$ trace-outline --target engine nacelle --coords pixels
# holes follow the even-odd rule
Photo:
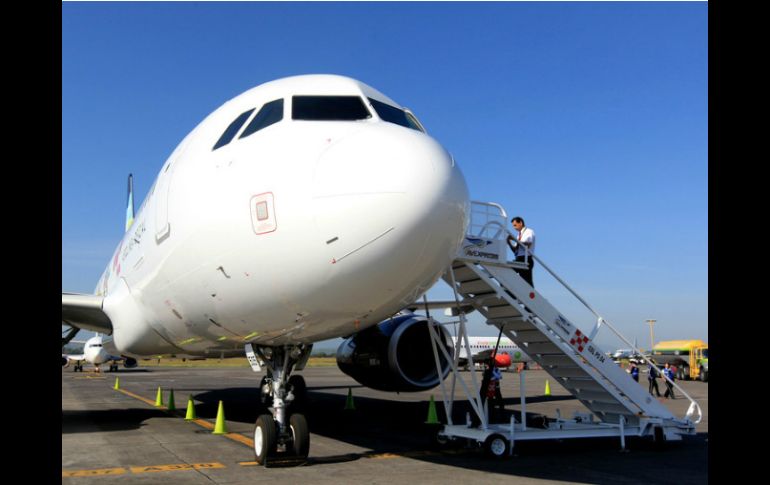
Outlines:
[[[439,379],[426,317],[410,314],[389,319],[347,338],[337,350],[337,362],[340,369],[363,385],[378,390],[396,392],[414,392],[430,389],[438,385],[448,374],[450,365],[439,349],[439,359],[442,371]],[[438,327],[448,354],[453,355],[451,340],[442,327]]]
[[[62,356],[62,367],[65,368],[69,367],[70,361],[71,360],[67,357],[66,356]]]
[[[125,357],[124,360],[124,367],[127,368],[133,368],[137,367],[138,363],[136,359],[134,358],[129,357]]]

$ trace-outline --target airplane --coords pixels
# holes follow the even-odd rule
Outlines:
[[[109,371],[117,371],[119,362],[123,362],[125,368],[133,368],[137,366],[137,359],[133,357],[118,355],[110,340],[106,340],[98,334],[84,342],[80,341],[72,341],[73,343],[84,343],[83,354],[62,354],[62,367],[69,367],[70,364],[74,364],[73,372],[83,371],[83,363],[87,362],[93,365],[96,372],[101,372],[100,366],[105,363],[109,363]]]
[[[229,100],[199,123],[168,157],[136,214],[130,176],[125,232],[92,294],[62,293],[62,323],[111,335],[118,352],[131,355],[248,356],[254,370],[267,369],[259,387],[271,397],[270,412],[258,416],[254,430],[254,454],[261,465],[280,452],[306,459],[310,441],[306,416],[291,409],[305,385],[303,377],[291,373],[303,369],[315,342],[340,337],[351,337],[343,343],[340,366],[362,370],[365,385],[377,387],[382,379],[392,391],[417,391],[433,388],[449,373],[449,363],[440,358],[442,373],[436,367],[425,317],[400,312],[431,288],[450,265],[464,239],[471,207],[465,179],[453,156],[430,135],[412,112],[364,82],[338,75],[305,75],[285,78],[259,85]],[[451,353],[451,340],[444,334],[447,350]]]
[[[525,368],[532,359],[518,347],[518,345],[506,337],[501,337],[495,356],[495,366],[499,368],[508,368],[514,363],[525,363]],[[478,364],[492,357],[497,341],[497,337],[490,337],[468,336],[468,342],[474,363]],[[460,348],[458,366],[467,368],[469,363],[466,350],[463,344]],[[453,343],[456,343],[456,337],[452,337]]]

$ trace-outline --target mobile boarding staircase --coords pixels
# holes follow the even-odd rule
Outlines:
[[[597,322],[589,334],[580,330],[515,272],[515,268],[525,268],[526,264],[506,261],[506,238],[513,235],[506,228],[508,216],[500,205],[473,201],[471,220],[464,242],[457,256],[443,278],[455,291],[456,308],[451,314],[460,316],[459,321],[440,323],[432,319],[430,328],[437,368],[440,351],[451,366],[451,392],[447,394],[448,378],[440,383],[448,422],[438,434],[439,442],[461,438],[477,442],[495,457],[512,454],[515,441],[525,440],[591,437],[619,437],[625,451],[625,436],[652,436],[656,442],[682,439],[681,435],[693,435],[702,417],[700,406],[676,384],[671,382],[691,403],[685,417],[679,420],[594,343],[598,330],[607,327],[630,347],[635,348],[537,257],[536,261],[597,317]],[[494,424],[489,423],[488,400],[481,406],[478,383],[469,347],[464,308],[473,307],[486,317],[487,323],[498,328],[584,405],[591,413],[576,413],[572,419],[547,419],[539,427],[527,426],[523,370],[521,374],[521,422]],[[456,386],[459,382],[481,425],[472,426],[469,413],[464,424],[453,424],[452,409]],[[438,325],[460,323],[453,356],[449,355],[445,346],[440,344]],[[464,346],[469,357],[471,388],[460,375],[458,364],[460,346]]]

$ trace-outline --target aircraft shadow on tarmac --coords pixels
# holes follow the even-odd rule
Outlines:
[[[684,442],[665,444],[666,453],[660,453],[650,439],[627,438],[627,447],[634,452],[621,454],[619,439],[611,438],[517,442],[513,459],[494,460],[486,458],[478,447],[468,447],[461,440],[441,449],[434,439],[441,426],[425,424],[428,410],[427,402],[410,402],[354,396],[355,410],[345,410],[347,394],[324,392],[329,389],[344,389],[350,386],[317,387],[309,387],[305,402],[292,407],[294,412],[303,412],[307,417],[311,433],[372,450],[364,454],[357,453],[334,456],[313,456],[312,451],[306,466],[351,461],[385,453],[404,454],[410,458],[434,463],[519,476],[574,481],[579,478],[582,483],[605,483],[609,480],[625,483],[648,483],[663,480],[691,483],[707,481],[707,433],[685,438]],[[215,419],[219,400],[224,401],[228,421],[254,424],[259,414],[270,413],[261,402],[258,388],[230,388],[203,392],[192,395],[200,403],[195,407],[199,417],[211,420]],[[467,400],[456,400],[453,412],[454,423],[463,423],[471,409]],[[510,409],[520,401],[515,398],[504,399],[506,409],[493,422],[509,423],[511,415],[520,416],[520,412]],[[528,398],[528,403],[574,400],[572,396],[541,396]],[[542,425],[542,416],[528,413],[528,427]],[[439,422],[446,423],[443,404],[439,400],[436,407]],[[664,475],[661,469],[661,460],[664,456],[667,466]]]
[[[137,429],[143,426],[143,422],[151,418],[173,418],[167,413],[158,409],[135,408],[131,409],[74,411],[72,410],[62,411],[62,434],[81,433],[89,433],[94,431],[93,424],[97,427],[99,431],[121,431]]]

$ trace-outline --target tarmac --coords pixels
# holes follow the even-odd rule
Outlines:
[[[311,435],[309,460],[301,463],[286,461],[267,467],[256,465],[251,445],[256,417],[266,411],[259,398],[259,375],[248,368],[201,368],[141,367],[111,373],[73,372],[68,368],[62,370],[62,484],[178,483],[191,484],[250,484],[284,479],[285,483],[455,483],[472,484],[504,480],[524,484],[565,483],[706,483],[708,479],[708,382],[676,381],[700,404],[704,417],[696,427],[697,434],[659,447],[649,438],[626,438],[626,451],[621,451],[619,438],[602,438],[516,442],[513,456],[500,459],[488,458],[481,449],[461,442],[442,448],[434,440],[440,425],[427,424],[430,396],[434,396],[439,421],[447,423],[439,387],[420,393],[387,393],[365,388],[335,367],[309,367],[302,371],[308,386],[307,400],[300,406],[307,418]],[[586,409],[543,370],[525,371],[526,412],[555,417],[557,408],[565,419]],[[520,376],[514,372],[503,372],[502,389],[507,416],[520,409]],[[678,395],[676,400],[661,399],[676,416],[684,417],[690,402]],[[212,434],[220,400],[223,404],[227,435]],[[163,403],[168,405],[169,389],[173,389],[176,412],[154,406],[158,388],[162,388]],[[462,423],[469,405],[458,391],[453,418]],[[197,421],[184,420],[189,395],[194,399]],[[352,393],[355,410],[345,409],[348,393]],[[640,385],[647,389],[646,374],[640,375]],[[552,395],[544,396],[546,379]],[[114,389],[118,377],[120,390]],[[470,372],[462,374],[469,381]]]

